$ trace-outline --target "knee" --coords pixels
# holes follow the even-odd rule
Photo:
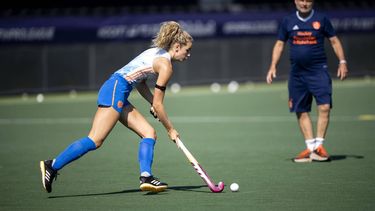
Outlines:
[[[155,130],[154,128],[150,128],[146,130],[145,130],[141,136],[143,137],[141,138],[151,138],[155,140],[157,139],[157,135]]]
[[[320,113],[329,113],[330,111],[330,105],[329,104],[325,104],[323,105],[319,105],[319,107],[318,108]]]

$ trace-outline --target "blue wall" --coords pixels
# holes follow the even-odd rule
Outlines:
[[[13,94],[27,92],[39,92],[64,91],[73,89],[82,90],[96,90],[111,73],[124,65],[131,59],[150,45],[150,40],[157,30],[161,21],[170,20],[178,20],[192,34],[195,39],[191,58],[187,62],[175,64],[175,74],[172,80],[185,85],[205,84],[215,82],[221,82],[225,83],[231,80],[236,80],[241,82],[254,81],[264,81],[267,72],[279,22],[286,12],[268,14],[258,13],[233,13],[149,15],[92,18],[88,17],[23,18],[0,19],[0,66],[2,75],[0,79],[0,94]],[[375,75],[375,62],[373,62],[373,49],[375,49],[375,11],[343,11],[329,13],[332,21],[344,46],[352,76]],[[285,49],[279,68],[278,78],[285,80],[289,72],[288,49]],[[326,47],[331,74],[335,75],[337,64],[337,60],[327,40]]]

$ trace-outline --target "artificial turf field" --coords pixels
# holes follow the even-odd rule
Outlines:
[[[326,148],[333,158],[331,163],[294,163],[290,160],[305,147],[294,116],[288,112],[286,83],[270,85],[256,84],[242,85],[237,93],[229,93],[224,89],[218,93],[211,93],[208,87],[187,88],[176,94],[167,91],[166,107],[172,121],[179,132],[184,143],[216,183],[222,181],[227,184],[223,193],[211,193],[175,144],[168,140],[164,128],[148,114],[147,104],[134,92],[130,98],[132,103],[147,116],[158,132],[158,142],[155,149],[153,173],[163,181],[170,183],[167,191],[155,195],[139,191],[137,152],[139,138],[119,123],[108,137],[103,147],[86,155],[62,169],[53,187],[53,192],[48,194],[42,189],[39,165],[40,160],[53,158],[74,140],[87,135],[96,106],[96,93],[79,93],[76,97],[66,94],[46,95],[43,103],[37,103],[34,96],[0,98],[0,210],[183,210],[375,210],[375,84],[374,80],[360,80],[334,81],[334,107],[331,114],[331,122],[325,144]],[[229,190],[229,185],[236,181],[240,186],[240,191],[234,193]]]

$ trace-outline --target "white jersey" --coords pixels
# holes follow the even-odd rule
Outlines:
[[[144,51],[131,61],[123,67],[115,72],[115,73],[120,75],[124,78],[131,84],[133,85],[150,77],[151,76],[155,76],[156,74],[153,69],[153,62],[155,58],[162,57],[166,58],[171,61],[171,57],[167,51],[163,49],[159,48],[151,48]]]

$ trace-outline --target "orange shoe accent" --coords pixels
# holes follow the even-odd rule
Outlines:
[[[306,149],[304,150],[300,153],[292,160],[295,162],[311,162],[312,160],[310,156],[311,155],[311,151],[308,149]]]
[[[328,161],[330,160],[330,156],[328,154],[326,150],[323,146],[324,145],[321,145],[317,147],[311,155],[312,160],[317,161]]]

